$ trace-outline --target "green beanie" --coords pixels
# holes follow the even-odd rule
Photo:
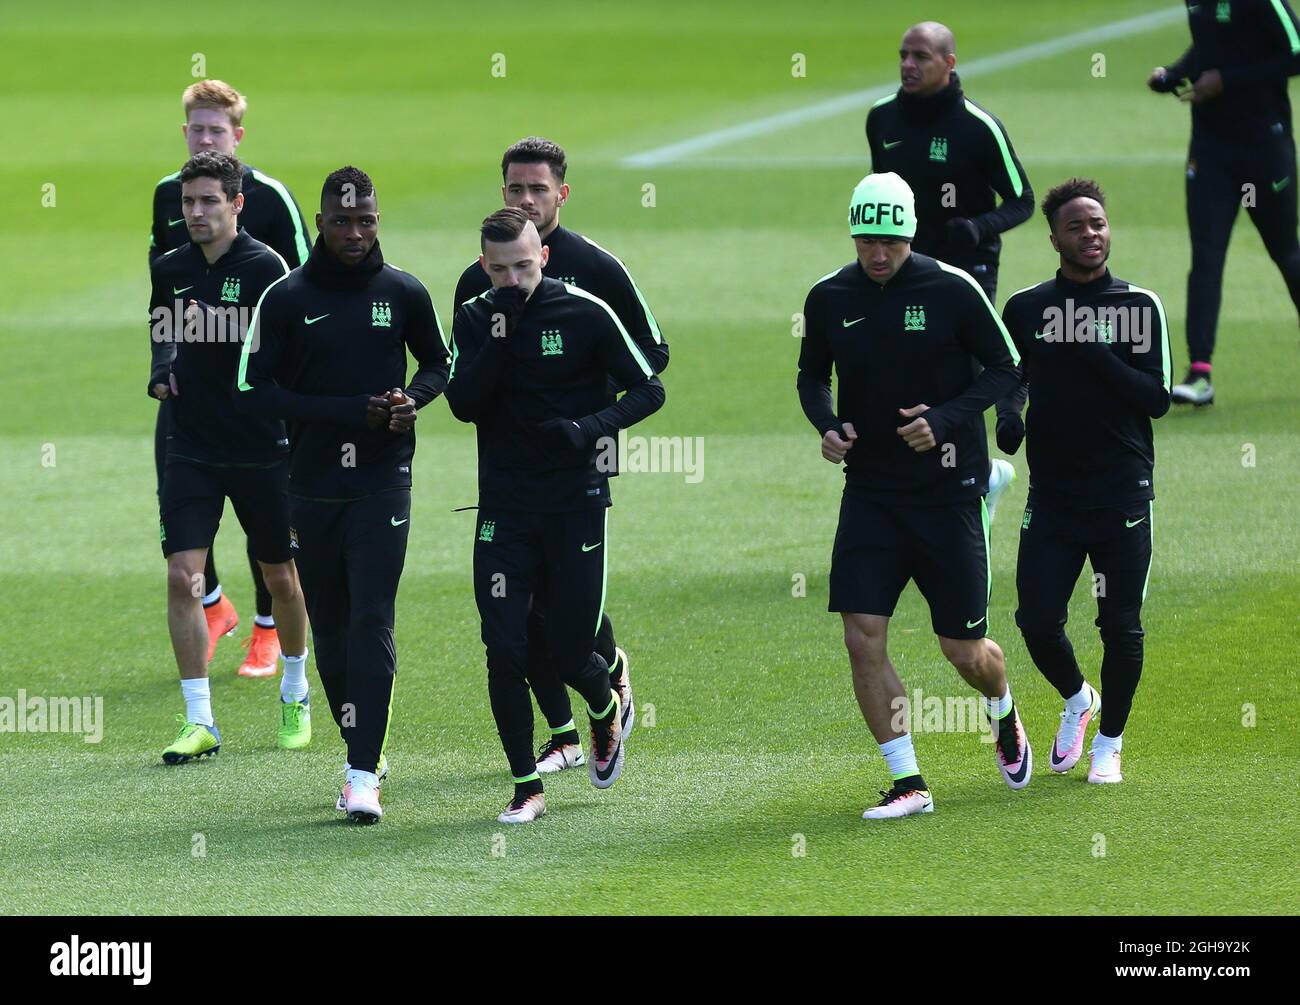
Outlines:
[[[851,197],[849,212],[850,236],[892,237],[912,241],[916,230],[914,197],[911,189],[899,175],[891,172],[866,175],[856,186]]]

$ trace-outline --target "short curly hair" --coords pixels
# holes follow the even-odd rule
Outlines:
[[[372,180],[366,172],[352,165],[348,165],[332,172],[326,177],[321,190],[321,203],[323,207],[327,196],[333,195],[342,201],[348,186],[351,186],[351,194],[358,198],[362,198],[373,195],[375,190]]]
[[[1048,222],[1050,228],[1054,229],[1054,217],[1062,206],[1077,198],[1091,198],[1105,208],[1105,195],[1097,182],[1092,179],[1073,177],[1049,190],[1042,203],[1042,211]]]

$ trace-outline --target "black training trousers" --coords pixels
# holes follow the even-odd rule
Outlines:
[[[1018,606],[1016,620],[1034,664],[1064,699],[1078,693],[1084,680],[1064,628],[1068,618],[1068,603],[1086,558],[1091,562],[1098,615],[1095,622],[1104,645],[1101,671],[1102,713],[1100,731],[1113,738],[1123,732],[1142,670],[1144,635],[1140,617],[1152,558],[1152,502],[1140,502],[1114,508],[1079,510],[1030,498],[1023,517],[1017,565]]]
[[[1192,138],[1186,171],[1186,210],[1193,253],[1187,288],[1187,337],[1190,362],[1209,363],[1214,350],[1227,248],[1238,210],[1244,205],[1270,256],[1282,274],[1294,304],[1300,312],[1300,242],[1297,238],[1297,188],[1295,143],[1289,129],[1277,125],[1275,134],[1263,142],[1242,145]]]
[[[533,746],[533,715],[527,680],[529,661],[529,615],[535,605],[545,610],[545,656],[558,679],[579,692],[591,710],[601,714],[612,701],[607,662],[593,651],[604,602],[607,548],[605,530],[607,509],[601,508],[562,513],[535,513],[481,508],[474,546],[474,584],[487,660],[489,694],[496,725],[514,778],[530,777],[537,770]]]
[[[290,539],[311,626],[317,668],[335,720],[348,749],[348,764],[355,770],[375,772],[387,740],[397,662],[394,639],[395,599],[405,559],[410,519],[410,489],[388,490],[351,501],[324,501],[292,498]]]

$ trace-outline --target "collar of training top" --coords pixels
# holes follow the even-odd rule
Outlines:
[[[1103,290],[1111,284],[1112,280],[1108,267],[1101,277],[1088,283],[1079,283],[1066,278],[1058,268],[1056,275],[1056,285],[1059,291],[1069,294],[1090,294]]]
[[[963,100],[964,94],[957,71],[952,71],[948,85],[936,93],[928,95],[910,95],[900,87],[898,94],[899,109],[906,117],[923,121],[933,121]]]
[[[322,238],[318,235],[309,257],[303,268],[304,277],[315,284],[336,287],[360,288],[365,286],[373,276],[383,269],[385,263],[378,238],[368,254],[355,266],[345,266],[325,247]]]

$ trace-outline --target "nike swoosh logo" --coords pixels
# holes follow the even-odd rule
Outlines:
[[[1290,182],[1290,177],[1288,176],[1281,180],[1282,181],[1273,182],[1271,186],[1274,193],[1279,192],[1285,188]]]
[[[1022,750],[1019,770],[1015,773],[1008,776],[1012,782],[1018,783],[1024,780],[1029,766],[1029,759]]]
[[[331,315],[327,313],[326,315],[322,315],[318,317],[314,318],[309,318],[304,315],[304,323],[307,325],[311,325]]]
[[[391,525],[395,527],[400,526],[404,524],[409,521],[409,517],[399,521],[394,517],[390,517],[390,521]]]
[[[185,222],[183,216],[181,219],[173,220],[168,220],[168,226],[174,226]]]
[[[883,145],[885,150],[889,150],[905,142],[900,140],[901,141],[885,142]]]
[[[986,616],[985,616],[975,621],[968,621],[965,626],[969,629],[977,626],[985,620]]]
[[[178,295],[189,290],[193,288],[193,286],[188,286],[183,288],[173,288],[173,295]]]
[[[583,553],[592,551],[599,547],[604,542],[597,542],[596,544],[590,545],[582,544],[582,549]]]
[[[1145,521],[1145,516],[1135,521],[1130,521],[1126,519],[1125,524],[1127,528],[1131,528],[1138,525]]]
[[[843,319],[842,324],[844,328],[852,327],[854,325],[866,319],[863,317],[857,319],[853,321],[849,321],[848,319]]]

